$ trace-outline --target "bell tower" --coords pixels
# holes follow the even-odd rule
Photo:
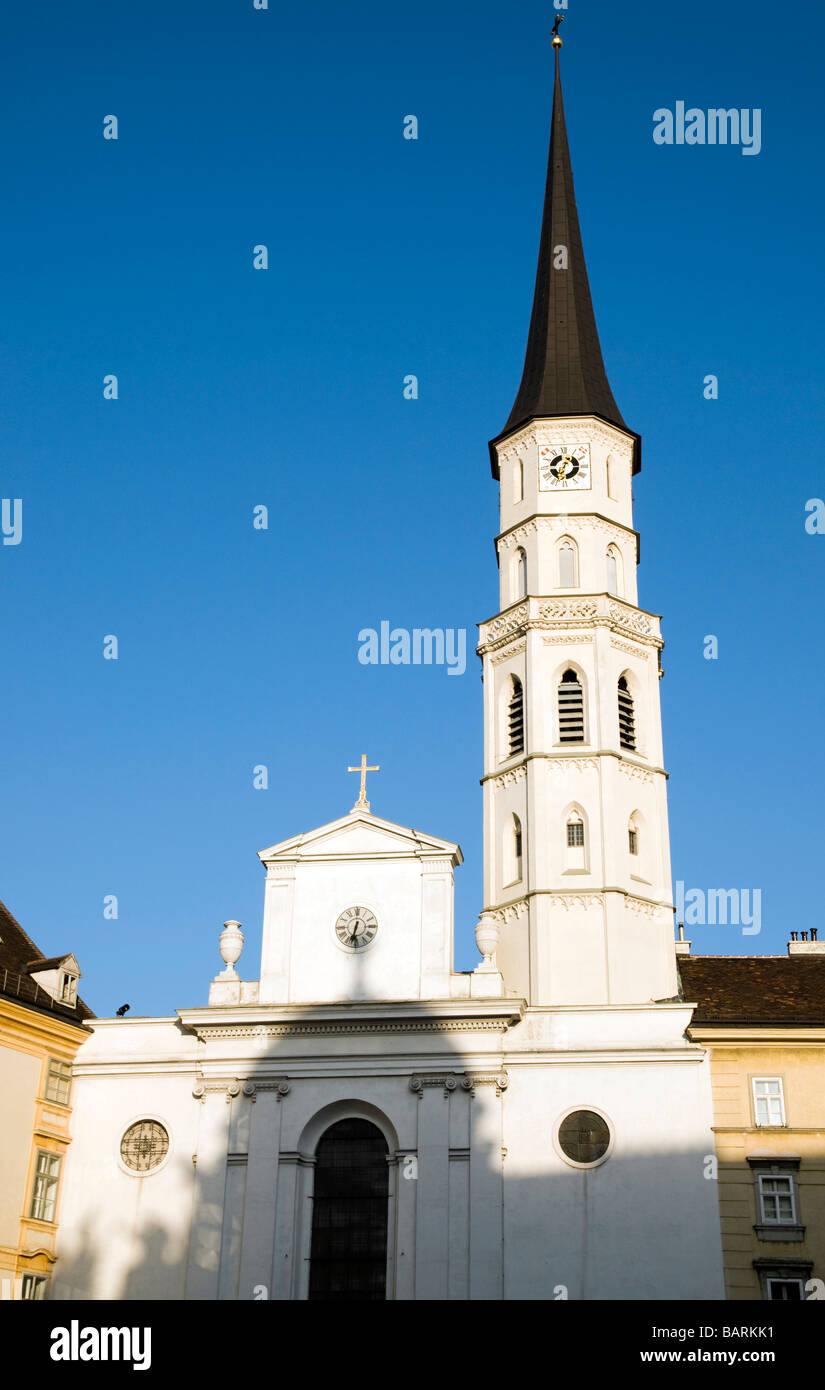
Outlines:
[[[537,276],[522,380],[505,428],[490,444],[492,471],[500,486],[499,613],[479,626],[484,686],[484,867],[486,923],[500,932],[496,958],[506,989],[537,1005],[622,1005],[669,999],[677,995],[666,791],[659,697],[660,618],[637,605],[639,538],[633,527],[631,482],[640,467],[640,439],[623,421],[607,380],[595,320],[579,227],[564,114],[556,25],[553,113]]]

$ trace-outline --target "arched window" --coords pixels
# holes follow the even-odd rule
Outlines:
[[[639,854],[639,828],[635,817],[631,817],[628,824],[628,844],[629,854],[638,858]]]
[[[347,1118],[330,1126],[319,1141],[316,1152],[310,1260],[309,1300],[384,1300],[386,1295],[389,1170],[387,1161],[388,1149],[384,1136],[375,1124],[360,1118]]]
[[[522,833],[521,822],[518,816],[513,813],[509,823],[505,823],[504,836],[503,880],[504,886],[521,881],[523,861],[522,854]]]
[[[523,549],[520,548],[516,550],[514,558],[514,569],[515,589],[514,600],[519,600],[527,597],[527,560],[526,555]]]
[[[558,549],[559,581],[559,587],[578,587],[578,556],[576,544],[569,538],[565,537],[560,541]]]
[[[514,462],[513,469],[513,503],[520,503],[523,499],[523,464],[522,460],[517,458]]]
[[[620,553],[615,545],[610,545],[606,551],[607,585],[608,592],[618,596],[622,594],[622,565]]]
[[[611,499],[618,500],[619,495],[618,488],[618,466],[612,455],[608,455],[607,462],[607,487],[608,495]]]
[[[585,870],[587,849],[584,817],[578,809],[574,808],[567,814],[565,822],[565,841],[563,849],[566,871]]]
[[[584,718],[584,692],[577,673],[572,669],[568,669],[563,674],[558,690],[559,742],[564,743],[583,743],[585,739]]]
[[[636,751],[635,711],[633,699],[625,676],[620,676],[618,683],[618,701],[619,735],[620,746],[631,751]]]
[[[512,686],[508,706],[507,725],[509,756],[513,756],[524,752],[524,703],[522,683],[517,676],[511,676]]]

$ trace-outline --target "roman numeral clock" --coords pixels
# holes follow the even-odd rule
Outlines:
[[[591,485],[591,470],[590,447],[588,443],[583,444],[539,445],[538,452],[539,480],[539,491],[549,491],[568,489],[590,490]]]

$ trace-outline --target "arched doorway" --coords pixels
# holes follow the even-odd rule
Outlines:
[[[386,1296],[386,1277],[389,1179],[387,1141],[377,1126],[363,1118],[347,1118],[333,1124],[323,1133],[316,1150],[310,1266],[309,1300],[383,1300]]]

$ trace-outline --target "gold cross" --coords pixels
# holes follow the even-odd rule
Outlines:
[[[348,767],[348,772],[360,772],[361,779],[360,784],[360,794],[359,799],[353,808],[353,811],[359,809],[370,809],[370,804],[366,797],[366,776],[367,772],[380,770],[380,765],[370,766],[367,765],[367,754],[362,754],[361,764],[357,767]]]

